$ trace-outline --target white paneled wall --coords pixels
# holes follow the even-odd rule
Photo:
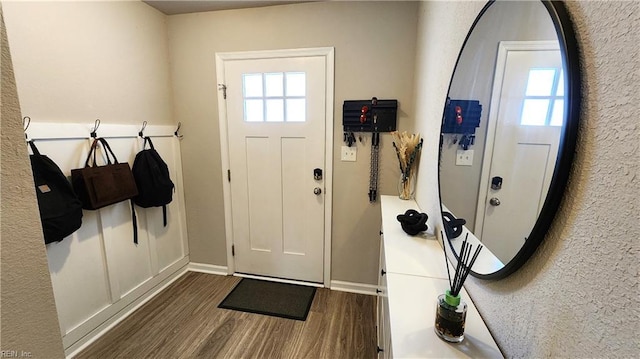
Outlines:
[[[83,211],[83,223],[79,230],[64,240],[46,245],[49,265],[64,346],[68,353],[98,332],[133,305],[178,274],[188,263],[188,252],[179,138],[174,135],[175,127],[150,125],[145,128],[144,134],[152,137],[155,148],[168,165],[171,178],[175,185],[173,200],[167,207],[168,223],[164,228],[161,207],[145,208],[137,207],[139,244],[134,244],[130,204],[125,201],[94,211]],[[89,134],[93,124],[81,124],[31,123],[27,131],[29,138],[34,140],[41,154],[49,156],[68,177],[72,169],[83,167],[91,142]],[[136,154],[142,149],[143,141],[137,134],[140,128],[132,125],[110,125],[102,124],[97,131],[98,136],[107,139],[119,162],[128,162],[131,167]]]

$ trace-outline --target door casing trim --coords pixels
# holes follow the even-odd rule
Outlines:
[[[325,160],[324,177],[324,226],[323,281],[324,287],[330,288],[331,258],[332,211],[333,147],[334,113],[334,47],[323,47],[321,48],[309,48],[255,51],[231,52],[221,52],[215,54],[216,62],[216,73],[217,79],[216,84],[225,84],[224,71],[224,62],[229,60],[265,59],[320,56],[326,58],[325,79],[325,97],[326,101],[325,118]],[[233,236],[230,183],[227,178],[230,167],[226,100],[222,92],[219,88],[217,97],[218,103],[218,118],[220,134],[221,172],[223,187],[223,197],[225,217],[225,230],[228,274],[235,274],[234,258],[232,254]]]

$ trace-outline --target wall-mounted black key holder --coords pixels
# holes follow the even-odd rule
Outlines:
[[[390,132],[396,130],[398,100],[379,100],[375,97],[370,100],[350,100],[344,101],[343,108],[343,127],[345,132]]]
[[[462,134],[475,135],[476,128],[479,127],[482,110],[482,106],[478,100],[468,100],[448,99],[445,108],[442,129],[442,133],[447,134]]]

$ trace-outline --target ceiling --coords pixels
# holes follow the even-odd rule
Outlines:
[[[287,1],[289,0],[263,0],[253,1],[237,0],[233,1],[215,0],[202,0],[198,1],[186,0],[144,0],[142,1],[167,15],[183,14],[188,13],[211,11],[235,9],[259,7],[296,3],[316,1],[318,0]]]

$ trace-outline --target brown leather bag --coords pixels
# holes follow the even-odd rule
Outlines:
[[[85,168],[72,169],[71,174],[73,187],[83,204],[83,208],[89,210],[94,210],[135,197],[138,193],[135,181],[130,167],[128,163],[119,163],[109,145],[104,138],[96,138],[93,142],[85,163]],[[103,166],[96,166],[96,154],[98,143],[102,143],[107,160],[107,164]],[[93,154],[93,165],[89,163]],[[113,164],[111,161],[110,154],[113,159]]]

